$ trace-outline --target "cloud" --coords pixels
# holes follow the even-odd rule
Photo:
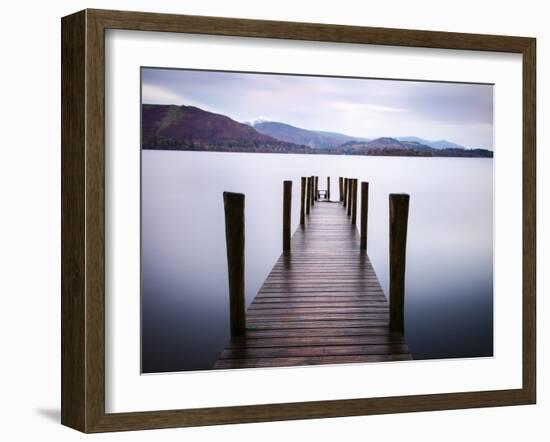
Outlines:
[[[151,104],[162,104],[185,105],[190,105],[203,108],[206,107],[201,103],[182,94],[177,92],[172,89],[155,84],[143,83],[142,86],[142,103]]]
[[[192,105],[214,112],[226,115],[237,121],[249,121],[252,116],[269,115],[269,120],[282,122],[307,129],[333,131],[361,137],[410,135],[430,139],[447,139],[469,147],[482,147],[491,149],[493,145],[493,87],[489,85],[391,80],[324,77],[168,69],[145,68],[142,72],[144,102],[163,104],[181,104]]]
[[[405,112],[406,109],[399,107],[388,106],[365,103],[359,103],[340,101],[328,103],[328,105],[338,110],[355,113],[361,114],[384,113],[388,113]]]

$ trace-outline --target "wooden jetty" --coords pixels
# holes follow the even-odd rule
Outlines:
[[[399,302],[399,284],[393,286],[396,298],[395,305],[402,311],[390,314],[390,307],[366,251],[366,219],[361,224],[364,236],[363,241],[351,215],[357,208],[357,180],[346,180],[348,199],[341,196],[338,202],[318,198],[315,178],[307,183],[305,177],[302,181],[302,213],[304,213],[306,187],[316,192],[313,198],[308,198],[309,213],[297,229],[262,286],[244,316],[244,307],[232,314],[242,320],[240,332],[234,333],[215,364],[215,369],[292,366],[410,360],[411,356],[403,334],[403,300]],[[367,198],[364,194],[361,199],[361,214],[367,215]],[[285,220],[289,220],[290,216],[285,202]],[[405,278],[397,278],[392,274],[389,279],[401,281]],[[402,255],[403,264],[401,270],[404,274],[404,245]],[[390,316],[398,318],[391,326]],[[397,224],[402,234],[403,222]],[[285,188],[286,195],[290,186],[287,181]],[[394,250],[400,243],[394,239]],[[399,256],[394,256],[394,262],[399,263]],[[237,277],[244,281],[244,272]],[[368,185],[360,188],[368,191]],[[340,180],[342,189],[345,181]]]

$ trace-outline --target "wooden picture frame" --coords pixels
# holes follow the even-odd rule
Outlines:
[[[62,339],[62,424],[84,432],[99,432],[300,419],[528,404],[535,404],[536,396],[536,116],[536,41],[532,38],[302,23],[99,10],[84,10],[62,19]],[[523,81],[523,330],[522,387],[518,389],[288,403],[106,414],[105,406],[105,136],[105,33],[107,29],[153,31],[296,40],[515,53],[522,55]]]

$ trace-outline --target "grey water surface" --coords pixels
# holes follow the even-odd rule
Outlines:
[[[388,194],[393,193],[410,193],[410,206],[407,249],[405,335],[414,359],[422,359],[493,356],[493,160],[470,158],[431,158],[195,152],[142,150],[141,294],[142,310],[142,373],[211,369],[229,338],[229,322],[223,201],[222,191],[243,192],[246,196],[246,301],[250,303],[280,254],[282,245],[282,181],[288,179],[293,180],[292,230],[298,226],[299,218],[300,176],[319,175],[319,188],[324,189],[327,175],[331,177],[331,197],[338,199],[338,176],[354,177],[370,183],[369,204],[368,252],[385,293],[388,294]]]

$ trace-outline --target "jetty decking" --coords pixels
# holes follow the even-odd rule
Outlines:
[[[267,367],[390,361],[412,359],[402,333],[389,331],[389,305],[366,252],[360,249],[360,236],[356,226],[352,224],[346,210],[340,202],[316,201],[312,206],[304,224],[300,225],[292,237],[290,250],[283,252],[246,312],[246,329],[242,336],[233,336],[215,364],[216,369]]]

